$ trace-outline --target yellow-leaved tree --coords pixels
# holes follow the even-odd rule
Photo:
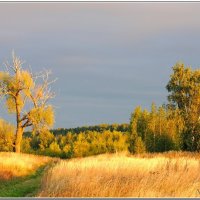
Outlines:
[[[49,77],[50,71],[45,71],[41,72],[35,75],[29,70],[23,69],[22,64],[23,64],[20,58],[16,57],[13,52],[12,60],[12,64],[6,63],[6,67],[4,71],[0,71],[0,96],[5,99],[5,105],[9,113],[15,114],[16,118],[16,131],[15,138],[13,146],[14,146],[15,152],[20,153],[20,149],[22,138],[25,128],[30,127],[35,131],[39,132],[43,129],[48,129],[53,126],[54,120],[54,114],[53,107],[48,104],[49,99],[53,98],[55,94],[51,91],[50,84],[55,81],[49,81]]]
[[[170,77],[170,79],[166,87],[169,93],[168,99],[171,106],[179,109],[184,120],[185,128],[183,136],[183,150],[200,151],[200,69],[193,70],[191,67],[187,67],[182,63],[177,63],[173,68],[173,72]]]

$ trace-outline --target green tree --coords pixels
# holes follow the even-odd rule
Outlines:
[[[141,139],[144,144],[145,150],[149,152],[160,152],[172,150],[179,150],[181,146],[181,137],[180,137],[184,127],[183,121],[178,109],[173,109],[163,105],[163,106],[158,107],[153,103],[151,107],[151,111],[144,110],[142,111],[140,107],[137,107],[131,116],[130,126],[129,141],[129,150],[131,153],[135,153],[137,148],[136,149],[137,142],[141,143]],[[137,138],[140,137],[140,139]],[[140,145],[143,146],[143,144]]]
[[[183,146],[184,150],[193,150],[191,151],[200,150],[198,146],[198,145],[200,138],[200,71],[199,69],[193,70],[189,67],[184,67],[186,66],[182,63],[177,63],[173,68],[173,72],[168,83],[166,87],[169,93],[168,99],[169,101],[169,105],[173,107],[175,107],[179,109],[184,120],[185,125],[185,129],[183,135]]]
[[[22,61],[17,57],[13,54],[12,64],[7,64],[6,71],[0,71],[0,95],[5,98],[6,106],[9,113],[14,113],[16,117],[16,136],[14,144],[15,146],[15,152],[20,153],[21,142],[23,137],[24,129],[31,126],[35,130],[39,130],[44,128],[48,129],[53,125],[54,121],[54,114],[52,106],[48,104],[48,100],[55,96],[54,95],[49,88],[50,81],[49,80],[49,72],[39,73],[38,75],[34,75],[28,70],[22,69]]]
[[[144,152],[145,150],[145,145],[142,140],[142,138],[138,135],[138,131],[141,131],[140,123],[142,115],[142,112],[141,107],[136,107],[136,108],[132,114],[131,117],[130,121],[129,136],[129,144],[128,149],[130,153],[137,153]]]
[[[143,142],[141,137],[137,137],[134,143],[133,152],[133,153],[137,154],[144,153],[146,150],[144,142]]]

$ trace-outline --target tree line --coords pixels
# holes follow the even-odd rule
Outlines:
[[[56,134],[48,130],[44,130],[39,133],[32,133],[31,136],[25,134],[26,137],[23,137],[21,144],[21,150],[23,153],[42,154],[40,155],[54,156],[63,158],[82,157],[106,153],[113,153],[123,151],[128,151],[128,132],[122,132],[114,130],[108,130],[104,129],[100,132],[87,130],[83,132],[74,133],[72,132],[65,132],[65,134]],[[3,120],[0,120],[0,136],[1,140],[0,145],[0,151],[13,151],[12,144],[14,140],[14,126],[10,124]],[[110,124],[109,127],[113,127]],[[118,125],[114,125],[115,128]],[[99,126],[102,127],[102,125]]]
[[[49,130],[55,135],[59,135],[60,134],[64,135],[68,132],[75,133],[77,134],[81,132],[89,131],[93,131],[100,132],[100,133],[106,130],[114,131],[127,132],[129,127],[129,124],[123,123],[125,124],[103,124],[91,126],[85,126],[73,128],[61,128]]]
[[[49,81],[49,72],[42,72],[35,75],[31,71],[23,69],[21,60],[14,55],[11,65],[6,64],[6,70],[0,72],[0,95],[3,99],[9,113],[15,114],[16,120],[16,127],[3,120],[0,120],[0,151],[9,151],[22,152],[58,156],[64,158],[79,157],[99,154],[108,152],[110,153],[129,150],[130,153],[157,152],[162,152],[171,150],[200,151],[200,70],[185,66],[183,63],[177,63],[172,69],[172,73],[166,87],[169,93],[167,102],[161,106],[156,106],[153,102],[150,111],[141,108],[140,106],[136,107],[131,115],[129,124],[103,124],[95,126],[81,127],[68,129],[60,128],[61,129],[48,130],[53,126],[54,120],[54,111],[53,106],[49,104],[49,100],[55,96],[51,91],[50,84],[54,81]],[[25,132],[27,127],[31,127],[31,132]]]

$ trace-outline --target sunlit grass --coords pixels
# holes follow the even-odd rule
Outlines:
[[[28,175],[34,172],[35,170],[43,165],[44,165],[51,160],[51,158],[42,156],[31,155],[27,154],[20,154],[12,153],[0,152],[0,180],[8,180],[15,177],[19,177]]]
[[[83,158],[66,161],[61,161],[48,171],[43,178],[42,187],[39,196],[54,197],[199,197],[200,183],[200,167],[199,156],[198,154],[176,153],[170,153],[166,154],[145,154],[141,156],[131,156],[123,154],[109,155],[102,155],[94,157]]]

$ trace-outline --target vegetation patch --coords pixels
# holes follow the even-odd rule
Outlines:
[[[1,187],[0,193],[0,197],[18,197],[33,196],[35,195],[40,187],[41,179],[41,177],[45,168],[45,166],[42,166],[34,173],[30,175],[24,177],[14,178],[10,180],[4,181],[6,180],[1,180],[0,183],[0,189]]]

